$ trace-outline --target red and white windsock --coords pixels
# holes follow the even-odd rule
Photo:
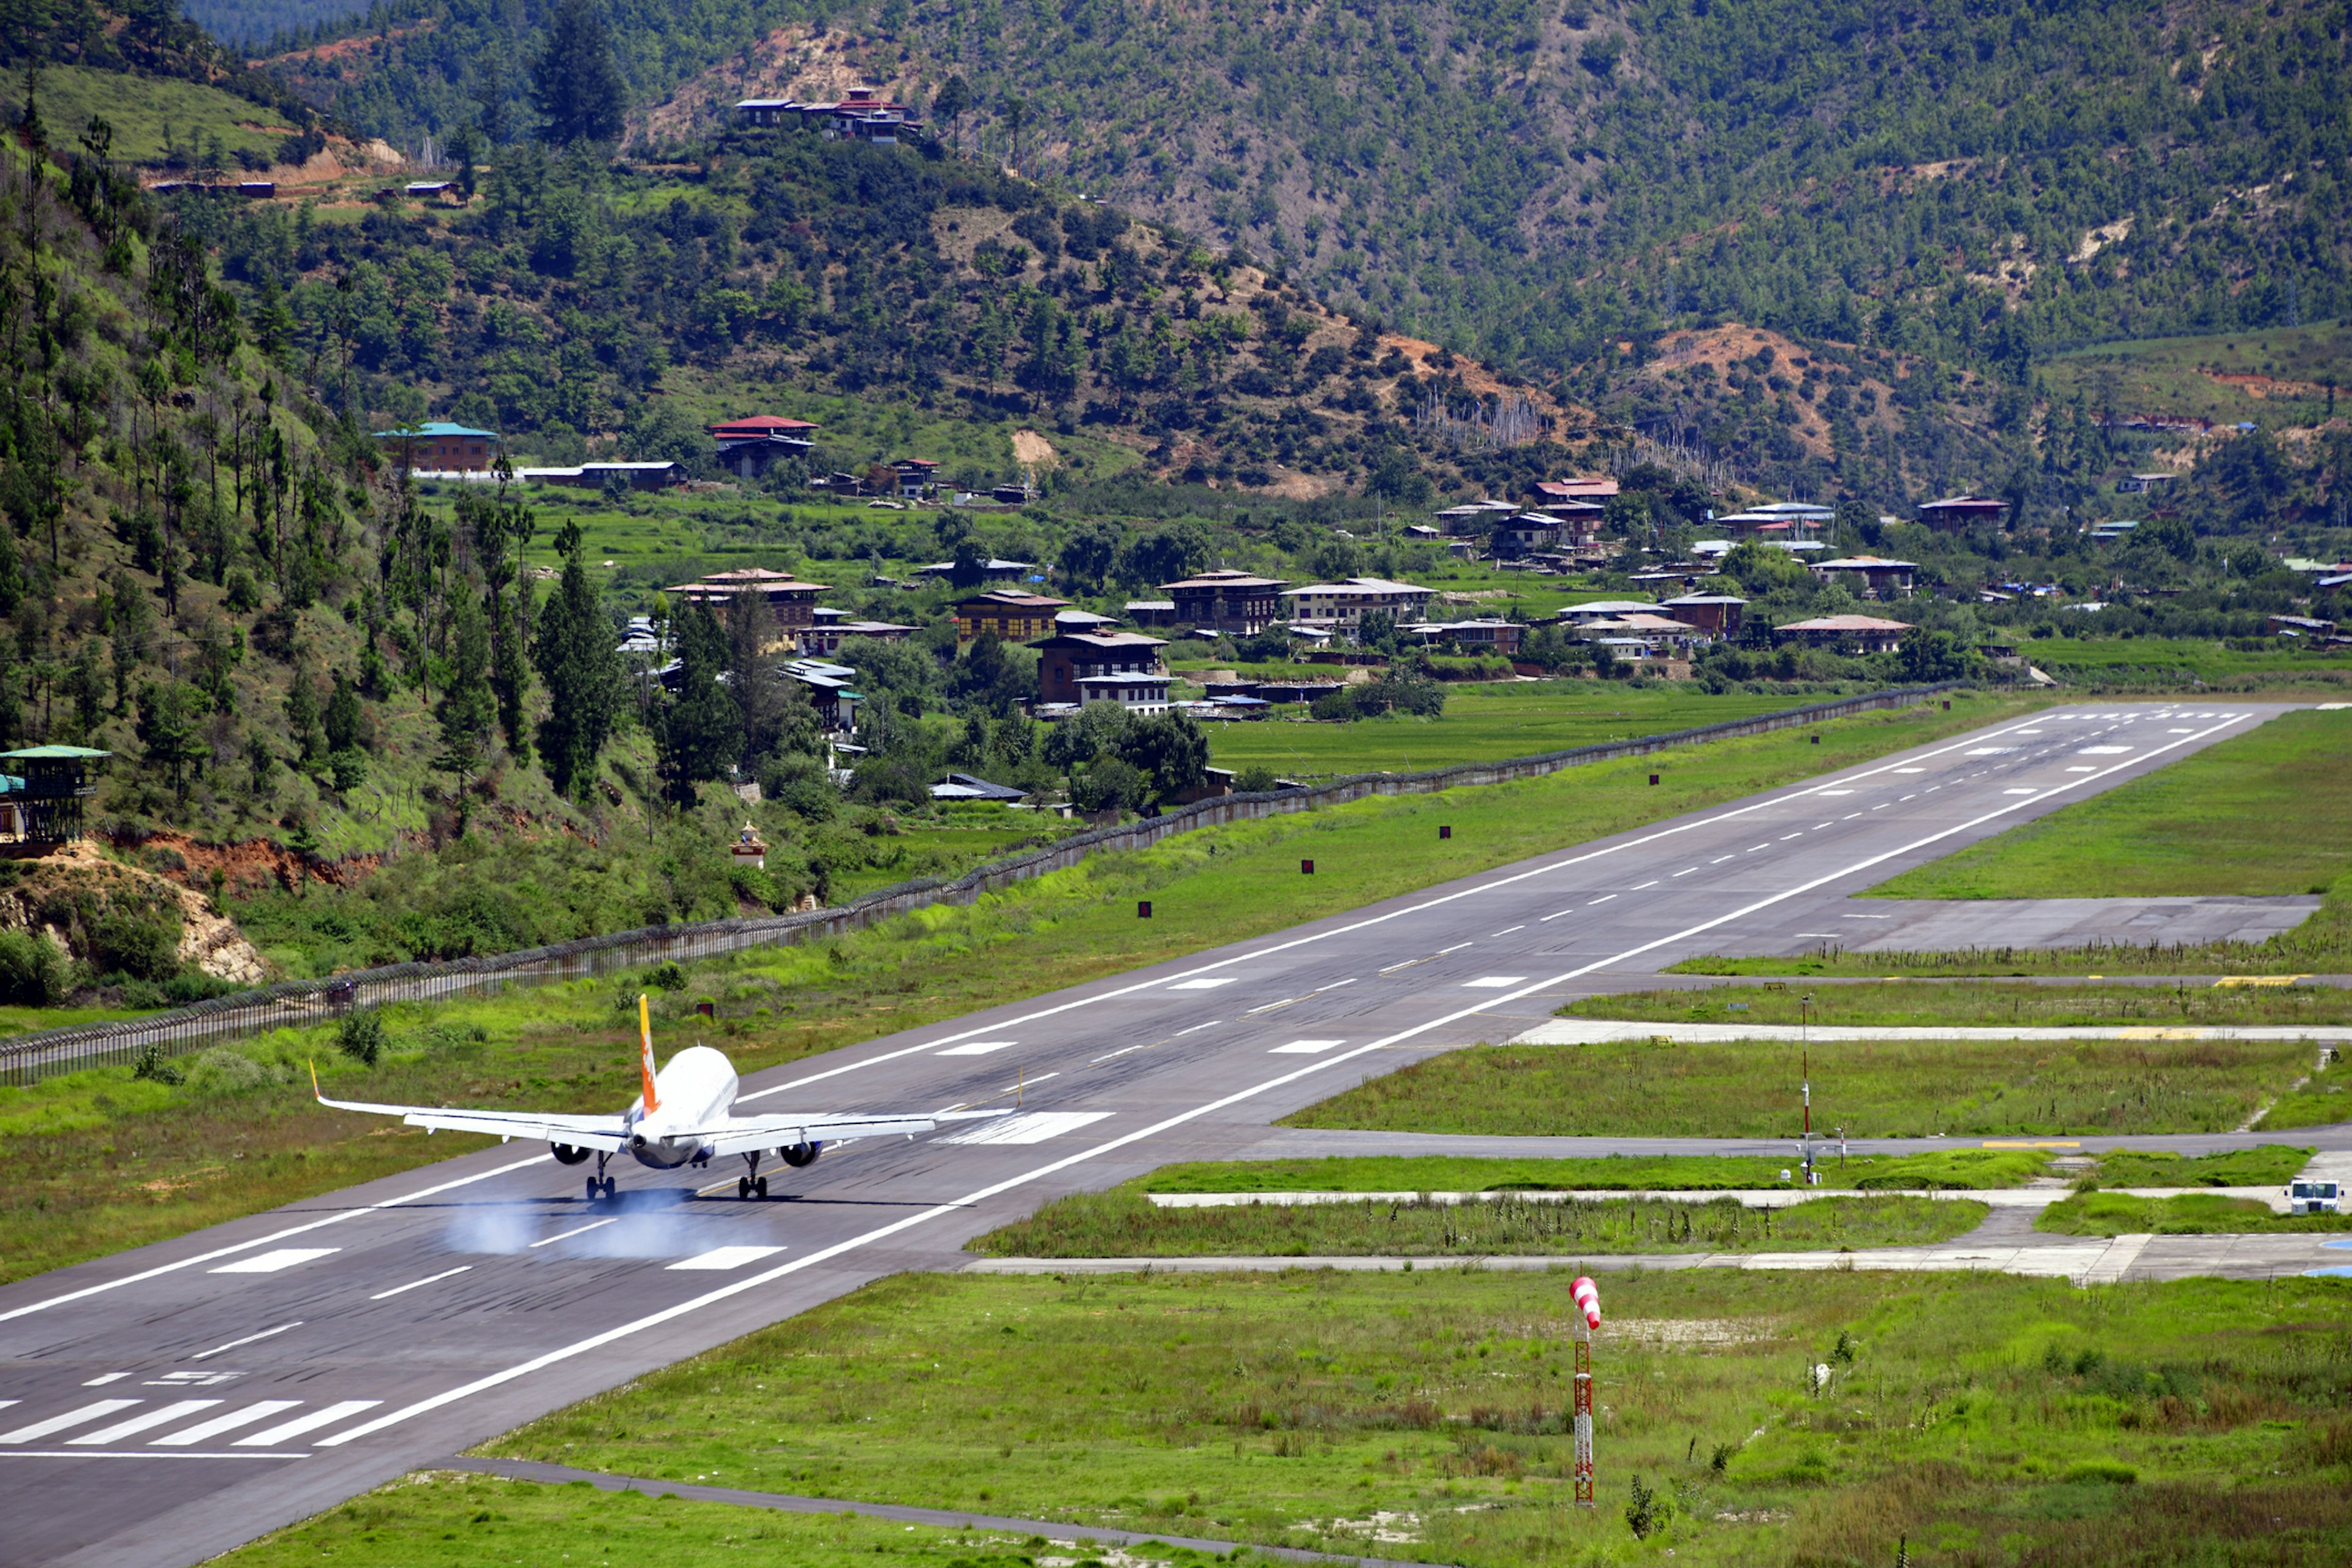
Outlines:
[[[1586,1320],[1589,1328],[1596,1330],[1601,1326],[1601,1320],[1596,1283],[1589,1277],[1580,1276],[1572,1282],[1571,1293],[1576,1305]]]

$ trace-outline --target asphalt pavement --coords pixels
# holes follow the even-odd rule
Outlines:
[[[516,1143],[0,1288],[0,1563],[142,1567],[192,1563],[588,1395],[901,1270],[961,1268],[964,1242],[1069,1191],[1102,1188],[1175,1160],[1223,1158],[1333,1135],[1272,1132],[1273,1120],[1434,1052],[1519,1035],[1563,1002],[1705,952],[1774,952],[1835,920],[1852,892],[2258,725],[2279,706],[2191,702],[2074,705],[1196,956],[851,1047],[750,1079],[746,1110],[908,1110],[1018,1103],[1013,1115],[916,1139],[846,1145],[802,1172],[772,1165],[769,1202],[737,1200],[738,1162],[666,1173],[616,1164],[617,1200],[588,1202],[580,1169],[556,1165],[544,1146]]]

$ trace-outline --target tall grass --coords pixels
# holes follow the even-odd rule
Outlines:
[[[971,1248],[992,1256],[1055,1258],[1399,1256],[1458,1258],[1501,1254],[1548,1254],[1571,1258],[1622,1253],[1742,1252],[1928,1245],[1976,1229],[1988,1211],[1982,1203],[1903,1197],[1823,1198],[1780,1210],[1748,1210],[1731,1197],[1697,1205],[1637,1199],[1534,1201],[1507,1194],[1456,1205],[1390,1200],[1306,1205],[1168,1208],[1130,1191],[1071,1195],[975,1240]]]
[[[2231,1131],[2307,1069],[2312,1049],[2299,1042],[2101,1040],[2062,1042],[1814,1041],[1810,1047],[1813,1128],[1843,1128],[1848,1137],[2188,1132]],[[1623,1043],[1584,1047],[1505,1046],[1451,1052],[1366,1082],[1285,1119],[1285,1126],[1479,1134],[1794,1137],[1802,1124],[1801,1043],[1775,1041],[1714,1044]]]

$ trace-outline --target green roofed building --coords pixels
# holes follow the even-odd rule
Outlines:
[[[376,434],[377,440],[397,443],[408,468],[418,472],[486,472],[492,467],[501,439],[496,434],[443,421],[433,421]]]
[[[96,793],[90,775],[112,752],[65,745],[45,745],[0,753],[0,763],[12,771],[0,775],[0,829],[12,831],[18,839],[34,842],[67,842],[79,837],[83,830],[83,803]]]

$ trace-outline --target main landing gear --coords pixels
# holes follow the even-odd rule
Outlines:
[[[768,1183],[766,1178],[757,1173],[761,1152],[754,1150],[742,1155],[748,1166],[748,1173],[738,1181],[738,1199],[748,1200],[754,1196],[764,1201],[768,1195]]]
[[[609,1153],[601,1151],[596,1155],[598,1173],[586,1179],[586,1199],[593,1203],[601,1197],[609,1201],[614,1197],[616,1190],[616,1180],[604,1173]]]

